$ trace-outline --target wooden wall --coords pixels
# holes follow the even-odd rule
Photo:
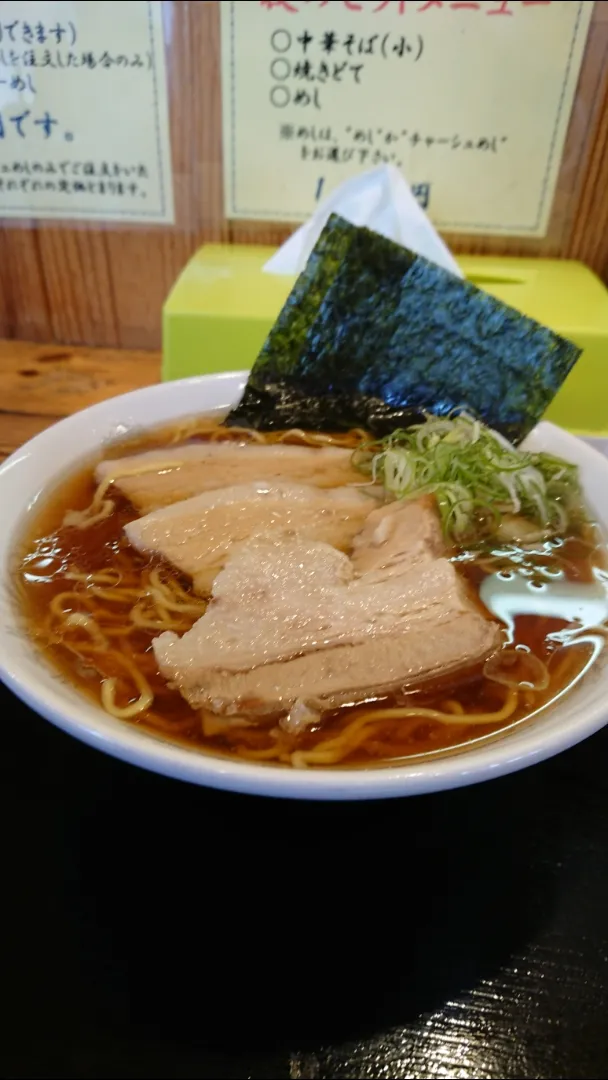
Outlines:
[[[79,223],[74,227],[32,222],[2,223],[0,230],[0,337],[127,348],[157,348],[160,344],[160,313],[163,300],[188,257],[203,240],[278,243],[290,232],[287,226],[228,221],[223,217],[219,27],[218,3],[202,0],[177,0],[166,6],[166,16],[172,20],[171,46],[167,57],[170,87],[176,222],[175,227],[107,226]],[[543,241],[451,236],[447,237],[454,251],[560,256],[581,259],[608,281],[608,0],[595,3],[594,17],[568,138],[549,235]]]

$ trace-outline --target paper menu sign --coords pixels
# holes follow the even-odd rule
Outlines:
[[[51,218],[172,224],[174,218],[168,110],[161,3],[138,0],[83,0],[79,3],[44,0],[0,2],[0,216],[11,218]]]
[[[445,231],[539,237],[546,233],[574,96],[593,10],[593,2],[502,0],[481,0],[471,3],[377,0],[287,0],[283,3],[240,0],[221,3],[225,204],[228,218],[304,221],[333,189],[350,176],[385,162],[401,168],[435,225]]]

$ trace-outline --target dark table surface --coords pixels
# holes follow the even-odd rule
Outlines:
[[[0,688],[2,726],[3,932],[0,1076],[5,1077],[280,1078],[287,1077],[452,1078],[586,1078],[608,1076],[608,729],[551,762],[478,787],[411,799],[357,804],[295,803],[238,796],[183,785],[114,761],[62,734]]]

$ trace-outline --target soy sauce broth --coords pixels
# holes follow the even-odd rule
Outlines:
[[[528,552],[513,548],[457,556],[460,571],[467,578],[473,591],[496,617],[508,620],[512,646],[532,653],[547,665],[552,680],[544,692],[520,691],[514,714],[501,724],[471,725],[465,722],[448,726],[423,719],[413,725],[394,718],[376,725],[372,735],[339,764],[346,766],[379,766],[415,756],[451,752],[494,735],[530,717],[572,686],[589,666],[600,647],[601,638],[571,644],[569,636],[604,621],[608,613],[603,547],[592,528],[583,535],[568,537],[554,545],[542,544]],[[189,583],[159,561],[146,559],[129,546],[123,534],[124,524],[138,516],[126,500],[114,494],[115,512],[106,520],[83,531],[61,525],[67,509],[85,509],[91,502],[96,486],[90,462],[61,484],[35,517],[16,555],[20,605],[30,634],[49,662],[90,699],[99,703],[102,679],[116,678],[120,704],[133,700],[133,689],[112,653],[97,654],[94,665],[48,634],[49,607],[62,592],[87,592],[66,577],[76,567],[85,574],[120,566],[123,573],[138,581],[152,568],[159,568],[164,580],[174,579],[187,589]],[[204,731],[202,719],[157,672],[151,644],[160,631],[139,629],[128,636],[128,651],[140,666],[155,696],[152,707],[132,722],[154,734],[212,754],[262,761],[273,746],[277,717],[255,726],[231,729],[207,716]],[[505,700],[505,688],[487,679],[479,669],[452,680],[437,681],[426,689],[381,700],[382,707],[406,705],[442,709],[447,701],[458,702],[465,713],[497,712]],[[321,725],[295,737],[282,736],[287,761],[292,750],[309,750],[344,730],[370,704],[325,714]],[[103,459],[174,443],[176,428],[167,428],[112,447]],[[115,600],[110,604],[113,621],[127,625],[132,604]],[[74,601],[72,611],[87,612],[86,604]],[[532,596],[538,610],[530,611]]]

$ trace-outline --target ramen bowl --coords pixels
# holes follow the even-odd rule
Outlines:
[[[149,387],[103,402],[61,421],[23,446],[0,467],[0,501],[4,520],[0,543],[0,677],[5,684],[32,709],[70,735],[106,753],[137,766],[187,782],[244,793],[304,799],[358,800],[414,795],[481,782],[521,769],[568,749],[601,728],[608,719],[608,667],[601,658],[563,697],[538,715],[482,741],[439,756],[421,756],[415,760],[358,767],[296,769],[217,756],[164,739],[137,725],[113,718],[47,662],[32,643],[17,603],[14,575],[15,548],[32,517],[79,460],[92,457],[114,440],[194,414],[223,413],[239,400],[248,374],[242,372],[198,377]],[[528,438],[525,445],[536,450],[546,450],[578,465],[587,500],[603,528],[608,528],[608,460],[580,440],[543,421]]]

